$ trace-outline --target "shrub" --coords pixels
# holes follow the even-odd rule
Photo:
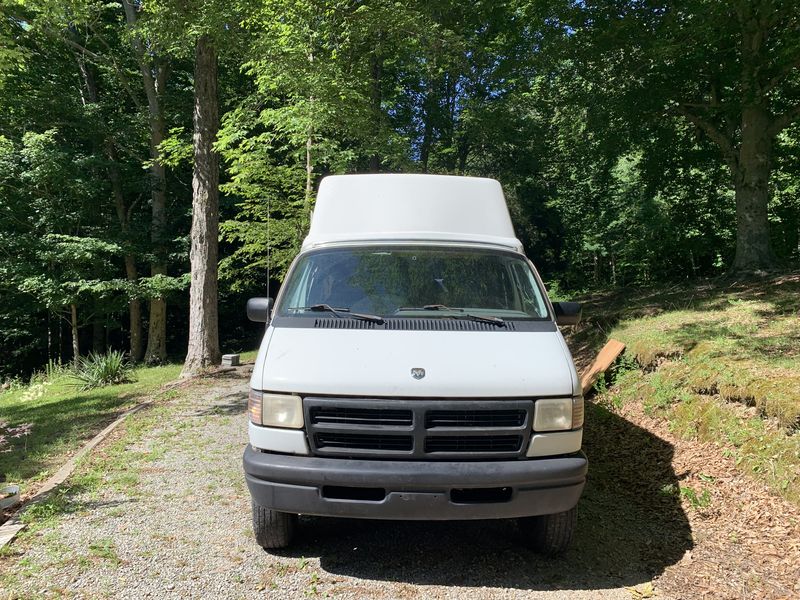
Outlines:
[[[72,376],[81,390],[87,390],[108,385],[126,383],[131,381],[132,367],[124,352],[112,350],[104,354],[90,352],[88,356],[80,358]]]

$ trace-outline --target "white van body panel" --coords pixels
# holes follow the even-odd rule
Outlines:
[[[263,341],[251,380],[252,388],[269,391],[332,396],[482,398],[568,396],[573,394],[575,387],[574,367],[559,332],[499,332],[384,331],[340,330],[286,327],[270,328]],[[410,375],[413,368],[425,368],[425,377],[418,380]]]
[[[388,240],[395,241],[435,241],[466,242],[494,245],[522,252],[522,245],[515,235],[501,186],[496,180],[484,178],[413,174],[392,174],[366,175],[327,176],[321,182],[308,235],[303,244],[303,251],[329,243]]]

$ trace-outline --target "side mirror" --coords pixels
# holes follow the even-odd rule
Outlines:
[[[256,297],[248,300],[247,303],[246,310],[248,319],[255,322],[262,322],[268,324],[270,321],[271,313],[273,305],[273,298]]]
[[[561,326],[576,325],[580,322],[582,313],[582,307],[580,303],[574,302],[557,302],[553,304],[556,321],[557,324]]]

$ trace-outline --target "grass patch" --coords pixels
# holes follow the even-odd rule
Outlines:
[[[572,346],[596,350],[611,336],[626,343],[626,353],[647,371],[656,369],[666,362],[678,362],[668,375],[678,388],[701,394],[718,395],[722,400],[756,407],[762,416],[776,420],[779,426],[787,429],[800,428],[800,274],[796,273],[771,279],[739,283],[720,281],[694,286],[677,286],[667,289],[627,290],[599,295],[584,304],[585,324],[572,338]]]
[[[253,350],[247,351],[240,353],[240,363],[247,363],[254,362],[258,353],[258,348]]]
[[[626,343],[626,363],[609,377],[614,386],[599,384],[600,400],[615,408],[631,400],[642,404],[646,412],[667,418],[673,431],[682,437],[719,443],[735,460],[741,469],[766,482],[781,495],[800,506],[800,273],[757,282],[707,284],[697,288],[685,287],[611,295],[589,302],[586,311],[594,326],[576,334],[577,342],[594,347],[610,336]],[[705,500],[700,490],[679,491],[691,504],[701,508]],[[639,368],[629,369],[632,358]]]
[[[797,290],[795,304],[780,305],[760,300],[732,300],[709,311],[704,306],[623,322],[612,331],[610,335],[626,343],[627,351],[647,370],[655,368],[665,359],[678,360],[679,367],[670,369],[668,376],[677,386],[700,394],[717,395],[724,401],[737,402],[756,407],[763,416],[775,419],[780,427],[791,429],[800,427],[800,302],[800,290]]]
[[[0,474],[5,474],[7,480],[21,484],[23,491],[34,482],[42,480],[65,461],[67,457],[123,411],[136,404],[142,397],[152,393],[162,385],[176,378],[181,370],[178,364],[156,367],[140,367],[131,372],[132,382],[84,391],[78,390],[68,373],[57,372],[48,377],[39,378],[26,387],[9,390],[0,394],[0,414],[12,424],[33,423],[30,435],[23,439],[14,440],[14,451],[0,455]]]
[[[90,555],[99,559],[108,561],[115,565],[119,565],[122,562],[117,553],[115,544],[112,539],[106,538],[96,540],[89,544],[88,550]]]

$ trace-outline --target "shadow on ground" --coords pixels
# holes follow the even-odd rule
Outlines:
[[[679,501],[679,476],[671,470],[672,445],[599,406],[588,404],[587,409],[587,429],[584,446],[590,461],[590,479],[579,507],[579,524],[573,547],[561,558],[547,560],[524,547],[513,521],[443,522],[398,522],[310,518],[301,519],[298,539],[286,556],[320,558],[322,568],[332,574],[412,584],[478,586],[526,589],[578,589],[595,590],[636,585],[649,581],[677,562],[692,545],[691,529]]]
[[[240,415],[246,411],[248,399],[246,393],[236,389],[235,391],[225,394],[216,399],[215,403],[207,406],[204,406],[193,411],[191,415],[197,417],[210,416]]]

